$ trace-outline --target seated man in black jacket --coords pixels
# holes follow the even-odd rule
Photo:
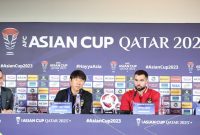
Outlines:
[[[75,112],[75,108],[74,103],[75,105],[76,95],[79,94],[80,94],[81,98],[81,114],[87,114],[91,113],[92,99],[92,94],[89,92],[82,89],[84,84],[86,80],[86,76],[84,72],[80,70],[76,70],[72,72],[70,76],[70,87],[66,89],[62,90],[59,91],[56,96],[54,100],[54,102],[71,102],[72,104],[72,111],[73,115]]]
[[[12,113],[14,99],[13,101],[13,94],[11,90],[11,89],[4,87],[3,86],[3,81],[4,79],[2,70],[0,68],[0,112],[3,113]]]

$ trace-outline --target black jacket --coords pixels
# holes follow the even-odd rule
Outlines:
[[[1,99],[0,97],[1,101],[1,109],[6,109],[7,110],[11,109],[12,111],[13,107],[13,102],[14,102],[13,98],[13,94],[11,90],[11,89],[5,87],[1,87]]]
[[[74,115],[75,111],[74,105],[76,97],[77,96],[72,95],[71,93],[72,93],[70,88],[66,88],[68,89],[61,90],[58,92],[54,100],[54,102],[68,102],[68,101],[72,103],[72,112]],[[91,113],[92,101],[92,94],[89,92],[82,89],[81,89],[79,93],[80,93],[81,97],[82,106],[81,107],[81,114],[89,114]],[[68,99],[68,95],[70,95],[70,99]],[[68,94],[69,93],[71,94]]]

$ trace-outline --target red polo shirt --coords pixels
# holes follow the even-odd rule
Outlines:
[[[151,89],[146,89],[148,90],[145,90],[142,96],[138,95],[140,94],[134,90],[127,91],[122,97],[121,102],[120,110],[123,111],[132,111],[133,109],[133,102],[140,103],[148,103],[150,102],[155,104],[155,113],[158,114],[158,112],[160,101],[160,93],[156,91]]]

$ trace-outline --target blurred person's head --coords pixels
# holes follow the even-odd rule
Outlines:
[[[3,71],[0,69],[0,87],[3,85],[4,77]]]
[[[142,70],[137,70],[134,75],[134,82],[135,88],[137,91],[141,91],[145,89],[146,87],[147,89],[148,79],[148,73],[146,71]]]
[[[75,70],[71,73],[70,78],[70,82],[71,90],[73,94],[74,95],[78,94],[80,90],[81,89],[82,89],[84,84],[86,80],[86,76],[84,72],[80,70]]]

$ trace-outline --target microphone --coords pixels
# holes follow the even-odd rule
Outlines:
[[[134,93],[133,97],[133,101],[134,103],[134,99],[136,96],[138,91],[136,90]]]

